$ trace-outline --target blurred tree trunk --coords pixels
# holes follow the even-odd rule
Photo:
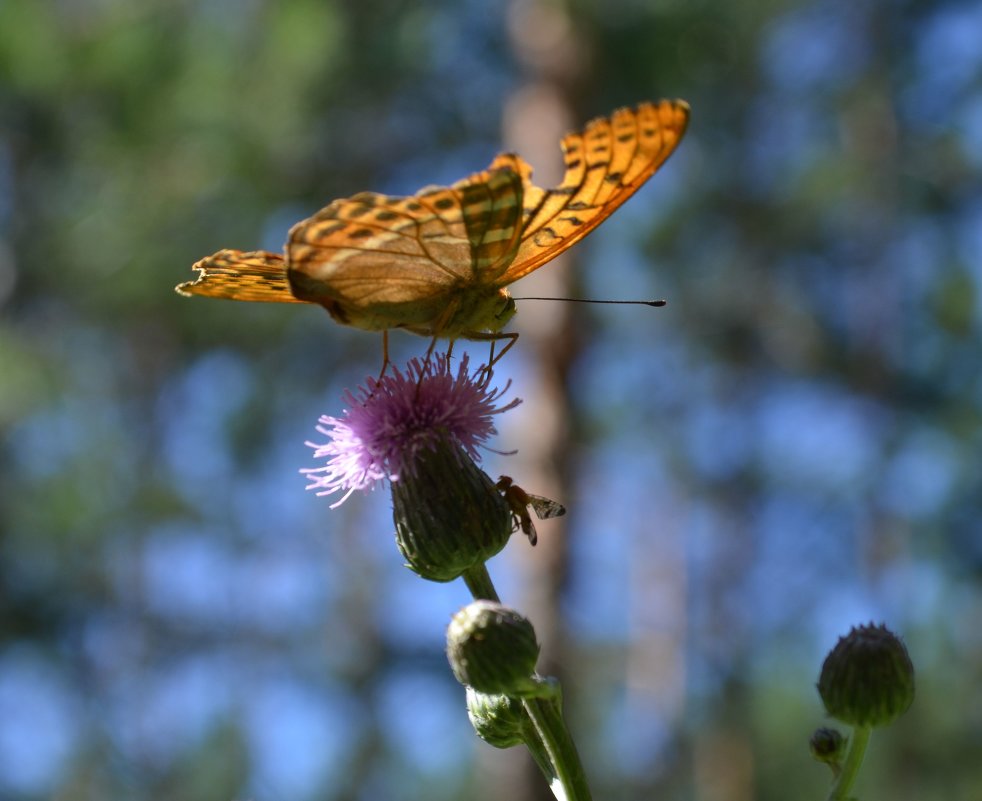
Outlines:
[[[568,486],[571,456],[569,441],[570,416],[566,395],[566,374],[576,350],[568,303],[521,300],[515,326],[521,337],[511,360],[523,364],[521,383],[516,392],[525,401],[508,419],[505,441],[522,443],[509,467],[517,483],[529,491],[565,502],[571,498]],[[519,153],[535,167],[534,179],[539,186],[558,185],[563,173],[558,141],[579,122],[570,102],[578,72],[580,50],[570,20],[562,4],[528,0],[513,0],[508,7],[509,40],[517,60],[525,69],[525,81],[507,100],[503,122],[505,148]],[[547,536],[540,536],[536,548],[521,547],[514,550],[523,596],[505,599],[533,621],[542,649],[538,671],[559,678],[566,648],[559,602],[567,573],[568,554],[565,530],[560,519],[549,522]],[[479,769],[494,781],[481,781],[489,800],[544,801],[553,797],[539,770],[523,748],[497,753],[482,748]],[[516,296],[566,297],[570,294],[570,257],[564,254],[511,289]]]

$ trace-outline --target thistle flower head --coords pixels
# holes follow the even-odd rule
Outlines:
[[[877,626],[871,623],[852,628],[846,636],[841,638],[825,659],[817,686],[828,715],[853,726],[874,727],[887,725],[906,711],[913,701],[915,693],[914,669],[906,648],[901,640],[883,625]]]
[[[459,682],[482,693],[517,697],[534,695],[539,688],[533,677],[539,652],[539,646],[532,623],[516,611],[494,601],[478,600],[469,604],[455,614],[447,630],[447,654],[452,669]]]
[[[839,770],[846,749],[847,739],[838,730],[827,727],[821,727],[814,731],[809,742],[810,751],[815,759],[830,765],[835,771]]]
[[[453,452],[474,461],[479,461],[481,447],[494,433],[493,416],[513,408],[520,402],[517,398],[502,406],[497,405],[511,384],[500,390],[490,387],[484,370],[470,372],[466,355],[461,361],[455,374],[451,371],[448,357],[438,353],[425,360],[412,359],[403,372],[395,368],[379,379],[370,379],[354,393],[347,391],[344,396],[348,406],[340,417],[322,416],[316,429],[329,439],[324,443],[306,442],[315,451],[314,458],[328,460],[324,466],[300,470],[310,480],[307,489],[316,490],[318,495],[344,494],[331,508],[341,505],[354,491],[372,489],[381,481],[395,482],[413,475],[422,457],[442,446],[453,445]]]
[[[522,703],[519,699],[504,695],[483,693],[467,686],[466,691],[466,700],[468,716],[475,731],[482,739],[497,748],[508,748],[526,742],[529,736],[528,727],[530,723],[524,714]]]

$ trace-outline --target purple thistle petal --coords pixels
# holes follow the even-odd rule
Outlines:
[[[490,388],[483,367],[470,374],[466,354],[461,361],[456,375],[450,374],[447,356],[437,355],[424,362],[418,358],[410,361],[404,373],[396,368],[379,380],[371,379],[355,393],[345,391],[345,400],[349,405],[341,417],[321,416],[316,430],[330,439],[324,443],[305,442],[315,451],[314,459],[329,459],[323,467],[302,469],[310,482],[306,488],[317,490],[317,495],[329,495],[343,490],[345,495],[330,508],[336,508],[355,491],[373,488],[381,480],[397,481],[404,474],[412,474],[415,462],[422,450],[433,450],[440,441],[455,441],[469,458],[478,461],[487,438],[497,433],[491,417],[517,406],[521,401],[516,398],[501,408],[495,405],[510,387],[510,382],[501,390]]]

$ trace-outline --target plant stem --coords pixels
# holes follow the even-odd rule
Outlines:
[[[553,682],[557,690],[551,696],[527,698],[522,701],[527,720],[525,744],[546,778],[557,801],[591,801],[591,796],[577,751],[564,721],[558,684],[553,680],[539,680],[545,682]],[[475,600],[483,599],[501,602],[486,567],[483,563],[464,572],[462,577]]]
[[[533,723],[553,769],[553,776],[547,776],[550,781],[550,788],[558,801],[591,801],[591,795],[577,750],[566,726],[562,713],[560,694],[557,692],[555,696],[550,698],[526,698],[523,703],[526,711]]]
[[[849,792],[860,770],[871,734],[871,727],[865,726],[855,726],[850,737],[849,749],[840,772],[832,786],[827,801],[847,801]]]
[[[479,566],[470,568],[463,573],[462,577],[475,600],[487,600],[500,602],[500,599],[495,589],[485,564],[482,562]]]

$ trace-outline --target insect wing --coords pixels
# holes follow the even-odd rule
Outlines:
[[[506,166],[519,171],[525,184],[521,241],[516,256],[503,277],[503,284],[511,283],[541,267],[580,240],[605,220],[643,185],[661,166],[676,148],[688,124],[689,108],[685,102],[664,100],[657,103],[645,102],[633,108],[621,108],[609,116],[595,119],[580,132],[568,134],[561,143],[567,170],[559,187],[544,190],[531,181],[531,167],[520,158],[503,153],[490,167]]]
[[[202,296],[254,302],[303,302],[292,294],[287,277],[286,264],[283,255],[261,251],[245,252],[225,249],[199,261],[192,267],[199,273],[195,280],[183,283],[175,288],[178,293],[185,296],[198,295]]]
[[[526,510],[523,510],[521,515],[519,515],[520,525],[521,529],[528,539],[531,545],[534,546],[537,544],[537,532],[531,517]]]
[[[535,512],[539,519],[550,519],[560,517],[566,514],[566,508],[561,504],[555,501],[539,495],[528,494],[528,499],[529,505]]]

